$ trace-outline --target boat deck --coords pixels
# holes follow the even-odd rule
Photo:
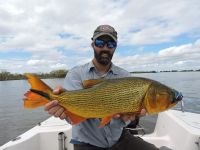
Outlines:
[[[150,134],[145,134],[142,138],[147,141],[154,144],[158,147],[166,146],[174,150],[199,150],[200,138],[200,114],[186,112],[182,112],[174,110],[171,110],[159,113],[157,121],[154,132]],[[0,150],[28,150],[26,149],[33,150],[63,150],[59,147],[65,147],[69,150],[73,150],[73,145],[69,143],[71,138],[71,125],[66,122],[61,120],[57,118],[51,117],[18,137],[15,140],[11,141],[0,147]]]

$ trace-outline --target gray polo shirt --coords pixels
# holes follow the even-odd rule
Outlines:
[[[112,119],[107,125],[102,128],[99,128],[100,120],[98,119],[87,119],[87,120],[77,125],[72,126],[72,140],[71,142],[75,144],[79,144],[81,142],[86,143],[100,147],[105,148],[111,147],[111,146],[117,142],[121,135],[123,129],[126,125],[130,123],[130,121],[128,122],[124,122],[120,119]],[[75,67],[68,72],[64,82],[64,87],[68,90],[78,90],[83,88],[81,83],[85,80],[92,79],[100,79],[98,78],[106,79],[110,79],[128,77],[132,75],[127,71],[113,64],[112,65],[110,69],[106,74],[102,75],[97,71],[92,62],[88,62],[90,63],[84,64],[85,65]]]

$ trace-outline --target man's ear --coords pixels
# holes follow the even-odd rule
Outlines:
[[[94,49],[94,42],[92,42],[91,45]]]

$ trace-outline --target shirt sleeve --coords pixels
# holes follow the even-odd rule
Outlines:
[[[82,89],[82,83],[79,71],[78,69],[73,69],[69,71],[66,76],[64,82],[64,87],[66,90],[70,90],[69,91]]]
[[[130,124],[131,121],[130,120],[126,122],[125,122],[121,119],[112,119],[109,125],[112,126],[117,126],[118,128],[122,128],[128,126],[126,125]]]

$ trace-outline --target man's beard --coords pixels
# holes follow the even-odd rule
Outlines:
[[[114,54],[107,51],[104,51],[104,50],[99,53],[99,55],[94,49],[94,54],[97,61],[99,63],[105,66],[106,66],[111,62],[113,55]]]

